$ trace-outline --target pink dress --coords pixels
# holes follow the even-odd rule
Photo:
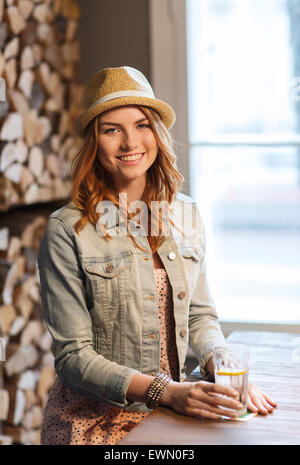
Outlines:
[[[121,440],[150,413],[123,409],[101,401],[95,400],[75,391],[64,384],[56,377],[54,384],[49,393],[49,397],[44,413],[44,418],[41,436],[41,444],[46,445],[115,445]],[[155,275],[157,290],[159,298],[159,306],[158,310],[160,326],[160,371],[165,372],[175,380],[179,380],[177,350],[175,342],[175,324],[173,314],[172,291],[165,269],[155,269]]]

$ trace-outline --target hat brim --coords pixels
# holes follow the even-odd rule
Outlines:
[[[106,111],[120,106],[131,105],[141,105],[152,108],[158,112],[165,126],[169,129],[173,126],[176,120],[176,116],[174,111],[172,107],[166,103],[158,99],[154,99],[145,97],[129,96],[127,97],[122,97],[114,99],[108,101],[94,106],[86,110],[79,116],[75,122],[75,126],[74,128],[76,133],[79,137],[83,137],[86,128],[90,122],[98,115]]]

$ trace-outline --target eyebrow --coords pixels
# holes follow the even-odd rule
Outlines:
[[[100,122],[100,127],[104,125],[111,125],[115,126],[122,127],[122,125],[117,123],[112,122],[108,122],[106,121],[101,123]],[[147,120],[149,119],[146,117],[143,118],[138,120],[133,124],[137,124]]]

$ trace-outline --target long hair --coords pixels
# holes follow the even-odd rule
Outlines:
[[[75,230],[78,235],[80,230],[89,222],[96,225],[99,219],[99,213],[97,213],[97,205],[104,200],[113,202],[116,207],[120,208],[118,194],[113,188],[114,184],[111,175],[102,165],[97,155],[98,149],[97,142],[99,126],[99,120],[97,116],[89,124],[86,130],[84,141],[80,150],[73,160],[72,165],[72,202],[82,213],[82,217],[75,223]],[[158,145],[158,153],[154,162],[148,170],[146,186],[141,200],[147,205],[148,213],[148,225],[155,225],[159,234],[153,235],[147,233],[149,243],[153,254],[165,240],[165,226],[160,214],[153,207],[153,201],[164,202],[169,208],[180,190],[184,179],[176,167],[176,156],[173,149],[173,144],[170,134],[155,110],[142,106],[137,106],[145,115],[148,119]],[[138,248],[145,251],[142,247],[137,244],[133,236],[129,231],[129,236]],[[171,218],[167,215],[167,221],[177,229]],[[104,237],[108,240],[112,238],[106,230]],[[127,212],[127,222],[133,216]]]

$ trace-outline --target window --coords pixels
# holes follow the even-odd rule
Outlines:
[[[221,321],[276,323],[300,323],[300,87],[300,2],[292,0],[187,0],[187,36],[190,169],[190,188],[192,197],[197,201],[206,225],[208,273],[211,289],[216,301]]]

